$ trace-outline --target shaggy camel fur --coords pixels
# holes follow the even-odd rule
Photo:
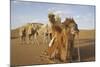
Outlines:
[[[73,38],[75,38],[71,36],[75,34],[73,33],[76,33],[76,29],[74,28],[77,28],[72,25],[76,25],[74,21],[75,20],[69,19],[71,20],[70,23],[68,23],[68,19],[67,22],[68,24],[64,25],[66,23],[64,22],[63,24],[59,23],[56,22],[55,15],[52,13],[48,15],[49,20],[51,24],[52,33],[52,37],[53,37],[50,43],[52,45],[50,46],[49,46],[48,50],[48,54],[50,57],[51,58],[55,58],[56,57],[60,59],[61,61],[66,62],[70,62],[72,56],[71,52],[72,54],[73,42],[74,41]],[[72,40],[73,41],[70,40],[71,38]]]
[[[74,43],[75,36],[79,34],[79,31],[78,26],[74,20],[73,18],[66,18],[64,22],[62,24],[66,26],[66,27],[70,29],[70,33],[69,37],[70,36],[68,41],[69,47],[68,51],[69,50],[68,52],[70,53],[68,53],[70,61],[71,60],[72,61],[73,54],[71,53],[73,53]]]
[[[66,61],[66,54],[67,56],[66,51],[66,45],[65,41],[68,41],[65,39],[67,39],[66,35],[64,34],[66,34],[66,30],[61,27],[64,27],[60,25],[62,24],[57,23],[55,17],[55,15],[51,13],[51,14],[48,15],[49,20],[51,24],[52,33],[53,41],[51,39],[52,43],[51,44],[53,45],[49,46],[48,50],[48,54],[50,57],[51,58],[55,58],[56,57],[63,61]],[[64,37],[64,35],[65,35],[65,36]]]

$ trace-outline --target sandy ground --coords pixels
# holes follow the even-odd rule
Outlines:
[[[30,65],[39,64],[43,64],[58,63],[62,63],[62,62],[56,59],[55,60],[51,60],[43,56],[40,55],[43,55],[44,51],[47,49],[48,45],[49,44],[45,43],[45,41],[42,36],[38,36],[36,40],[35,38],[32,42],[34,43],[31,43],[27,44],[25,40],[25,42],[21,42],[18,37],[18,32],[17,30],[15,31],[11,31],[11,65]],[[77,62],[78,57],[77,56],[77,52],[78,44],[80,48],[81,62],[94,61],[95,61],[95,31],[93,30],[82,30],[81,29],[79,38],[79,44],[77,39],[75,39],[75,48],[73,54],[74,54],[73,58],[73,62]]]

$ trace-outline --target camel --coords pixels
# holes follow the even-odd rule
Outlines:
[[[23,41],[27,40],[27,43],[29,43],[29,41],[32,41],[35,35],[35,37],[38,35],[37,28],[35,28],[34,29],[33,24],[28,24],[25,26],[21,27],[19,32],[20,36],[20,39],[23,43]]]
[[[33,24],[31,24],[28,26],[27,33],[28,40],[32,40],[33,39],[35,34],[38,35],[37,29],[34,27],[33,28]]]
[[[55,15],[52,13],[51,12],[48,16],[50,23],[51,23],[52,35],[53,39],[52,37],[53,40],[51,40],[50,44],[54,44],[50,46],[49,46],[48,50],[48,54],[50,57],[51,58],[55,58],[57,56],[59,58],[61,59],[59,60],[65,61],[66,59],[66,46],[65,48],[66,45],[64,43],[64,39],[66,42],[66,39],[68,38],[64,37],[63,36],[65,32],[63,34],[63,31],[66,31],[62,28],[61,24],[56,22]]]
[[[25,36],[26,38],[26,30],[24,26],[20,28],[19,31],[19,35],[20,39],[22,42],[26,40]]]
[[[48,48],[48,54],[50,57],[51,58],[55,58],[56,57],[60,59],[61,61],[66,62],[67,59],[67,62],[70,62],[72,56],[71,52],[72,54],[73,43],[74,39],[75,38],[71,36],[73,35],[74,37],[76,32],[78,33],[78,29],[76,25],[77,25],[73,19],[69,19],[68,21],[68,19],[66,19],[67,22],[68,24],[65,24],[66,22],[60,23],[57,22],[55,16],[55,14],[51,13],[48,14],[49,21],[51,25],[52,35],[52,39],[50,43],[49,44],[50,46]],[[72,39],[72,43],[71,40],[70,39]],[[69,21],[70,20],[70,23],[69,22]]]
[[[70,60],[72,60],[73,54],[72,55],[74,46],[74,40],[76,35],[79,35],[79,31],[78,26],[74,20],[73,18],[66,18],[64,22],[62,24],[68,28],[70,29],[70,33],[68,42],[69,46],[69,52],[68,50],[69,54],[68,54],[70,58]]]

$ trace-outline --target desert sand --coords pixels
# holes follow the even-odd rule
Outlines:
[[[48,45],[49,44],[45,43],[45,41],[42,36],[37,36],[37,39],[35,39],[34,38],[33,43],[31,43],[27,44],[26,42],[22,42],[19,40],[18,33],[19,28],[17,29],[11,30],[11,46],[10,44],[11,48],[11,56],[10,54],[11,58],[10,56],[11,60],[11,65],[32,65],[41,64],[45,64],[60,63],[64,63],[56,59],[52,60],[51,60],[46,57],[41,55],[44,55],[46,48],[47,50]],[[74,55],[73,58],[73,64],[74,62],[78,62],[77,59],[78,61],[77,51],[78,45],[80,48],[80,52],[81,62],[95,61],[95,30],[80,30],[79,36],[79,40],[78,41],[76,36],[75,41],[75,46],[74,46],[75,48],[73,54]],[[37,43],[38,41],[38,45]]]

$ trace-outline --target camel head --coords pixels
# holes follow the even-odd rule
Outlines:
[[[57,23],[61,23],[61,16],[60,18],[59,14],[56,14],[52,12],[48,14],[48,16],[50,23],[54,24]]]
[[[48,18],[50,22],[50,23],[54,24],[55,22],[55,14],[52,12],[48,14]]]
[[[74,34],[72,35],[77,34],[79,33],[79,31],[78,26],[74,20],[73,18],[66,18],[64,22],[63,23],[65,26],[70,28],[71,34]]]

